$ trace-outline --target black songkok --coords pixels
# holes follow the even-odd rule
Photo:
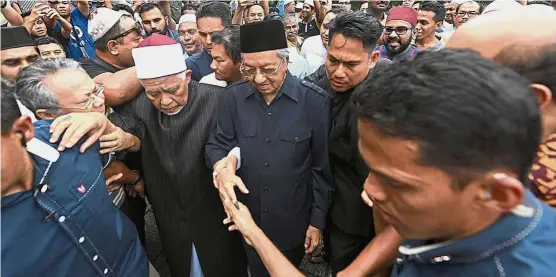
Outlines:
[[[27,46],[35,46],[35,42],[29,34],[26,28],[21,26],[15,26],[11,27],[2,27],[0,31],[1,35],[1,46],[0,50],[3,50],[15,48]]]
[[[287,44],[283,22],[276,20],[267,20],[269,21],[256,22],[249,24],[242,25],[240,28],[240,45],[241,53],[253,53],[287,48]]]

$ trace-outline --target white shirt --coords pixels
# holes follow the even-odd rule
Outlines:
[[[204,84],[208,84],[221,87],[227,87],[227,82],[225,81],[220,80],[216,79],[215,74],[214,72],[212,73],[201,78],[202,79],[198,82]]]
[[[292,75],[302,79],[308,75],[308,71],[309,69],[306,61],[298,52],[296,46],[293,46],[288,48],[289,52],[289,59],[288,70]]]
[[[320,35],[318,36],[313,36],[306,39],[305,40],[301,50],[301,56],[306,60],[308,67],[307,75],[314,73],[320,66],[324,64],[326,59],[327,51],[321,39]]]

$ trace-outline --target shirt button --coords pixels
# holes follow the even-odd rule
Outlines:
[[[268,212],[267,208],[266,210],[265,208],[263,211],[264,214],[267,214]]]
[[[93,261],[96,261],[98,259],[98,255],[96,255],[93,257]]]
[[[107,274],[108,272],[108,268],[105,268],[104,270],[104,274]]]
[[[266,192],[270,191],[269,190],[268,187],[264,187],[263,191]]]
[[[269,168],[270,167],[269,163],[265,163],[264,166],[265,164],[265,168]]]
[[[83,243],[85,239],[84,237],[80,237],[79,239],[79,243]]]
[[[293,139],[297,142],[300,140],[298,139],[300,138],[296,137]]]
[[[48,185],[42,185],[40,189],[41,193],[46,193],[48,190]]]
[[[398,264],[402,264],[403,263],[403,259],[401,258],[396,258],[397,265]]]
[[[65,220],[66,219],[65,216],[62,216],[57,220],[61,223],[63,223]]]
[[[265,139],[267,140],[265,140],[267,144],[270,144],[271,142],[272,141],[268,138]]]
[[[271,117],[272,115],[272,113],[270,112],[268,112],[268,116]]]

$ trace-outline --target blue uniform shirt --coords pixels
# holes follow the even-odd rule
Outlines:
[[[394,269],[392,276],[407,277],[421,276],[434,277],[438,276],[463,277],[477,276],[486,277],[506,276],[511,277],[543,277],[556,276],[556,212],[551,208],[534,197],[531,192],[527,191],[525,200],[522,204],[529,215],[520,215],[513,213],[509,213],[503,216],[493,225],[473,236],[458,240],[435,244],[428,244],[424,241],[418,240],[404,240],[400,249],[401,254]]]
[[[148,261],[140,242],[134,225],[111,201],[107,191],[103,174],[103,163],[107,162],[99,153],[98,142],[84,153],[79,153],[79,147],[83,140],[79,144],[60,153],[59,159],[52,163],[37,156],[30,154],[35,164],[33,189],[2,197],[1,219],[2,229],[1,251],[2,255],[1,276],[77,276],[81,277],[96,276],[139,277],[148,276]],[[35,137],[55,148],[58,146],[49,143],[50,134],[49,129],[51,121],[36,121],[35,126]]]
[[[210,138],[206,147],[207,159],[210,168],[236,145],[241,149],[241,167],[237,172],[249,190],[249,194],[237,193],[239,199],[250,209],[255,221],[281,250],[288,250],[303,244],[306,231],[309,224],[322,230],[325,225],[325,219],[331,199],[331,187],[332,179],[329,162],[328,143],[330,101],[325,92],[314,84],[299,80],[288,72],[285,80],[276,97],[271,103],[267,104],[261,93],[246,80],[229,85],[224,93],[224,99],[219,108],[215,133]]]
[[[192,71],[191,76],[192,80],[199,82],[201,78],[214,72],[214,71],[210,66],[213,60],[212,56],[208,53],[206,49],[203,49],[201,53],[195,54],[187,58],[186,61],[187,68]]]

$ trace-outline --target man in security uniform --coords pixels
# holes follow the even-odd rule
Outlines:
[[[248,80],[236,83],[228,87],[218,111],[217,127],[206,145],[207,162],[211,169],[237,145],[241,150],[241,166],[237,177],[234,172],[223,170],[216,172],[218,187],[222,200],[230,199],[235,202],[239,200],[247,205],[253,214],[255,221],[291,262],[295,265],[299,265],[305,253],[311,253],[321,243],[321,232],[325,225],[327,211],[330,204],[332,179],[328,157],[329,99],[325,92],[315,85],[295,78],[288,71],[288,49],[283,24],[279,21],[271,20],[241,26],[240,39],[243,62],[241,66],[242,73]],[[252,276],[269,276],[263,264],[253,247],[245,245]],[[237,199],[234,190],[236,185],[242,192]]]
[[[148,261],[132,223],[111,201],[106,188],[103,167],[109,164],[110,159],[99,154],[99,142],[82,154],[77,146],[59,153],[56,149],[57,145],[49,143],[51,121],[36,121],[33,126],[28,116],[22,116],[10,87],[2,85],[2,205],[1,210],[2,240],[1,245],[2,263],[1,276],[8,276],[134,276],[148,276]]]

